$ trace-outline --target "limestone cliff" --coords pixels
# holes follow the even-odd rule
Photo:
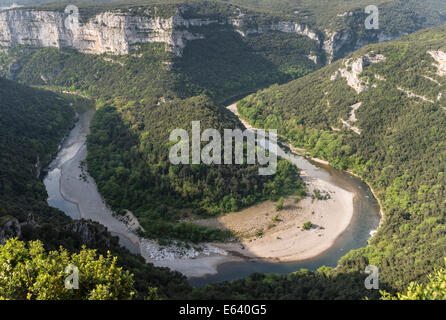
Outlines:
[[[176,30],[175,25],[184,25],[184,21],[175,16],[167,19],[156,17],[133,16],[118,11],[101,13],[90,19],[87,23],[78,25],[65,22],[69,15],[62,12],[28,10],[23,9],[0,12],[0,46],[29,45],[39,47],[47,46],[61,48],[73,48],[85,53],[96,54],[109,53],[119,55],[126,54],[137,44],[151,42],[165,42],[174,53],[180,54],[185,45],[186,41],[202,37],[185,30]]]
[[[327,30],[325,31],[326,37],[323,43],[323,49],[327,55],[328,59],[328,63],[330,63],[337,59],[342,58],[368,44],[381,42],[385,41],[389,41],[398,38],[403,34],[396,34],[392,35],[387,33],[383,31],[374,33],[370,36],[366,38],[358,38],[356,34],[350,30],[341,30],[334,32]]]
[[[187,19],[183,18],[180,11],[175,15],[169,18],[155,17],[148,15],[133,15],[128,12],[117,10],[100,13],[91,18],[85,24],[75,24],[68,20],[69,15],[65,13],[56,11],[43,11],[28,9],[18,9],[0,12],[0,46],[5,47],[20,45],[28,45],[38,47],[50,47],[75,49],[85,53],[94,54],[100,54],[107,53],[119,55],[128,53],[139,44],[151,42],[159,42],[167,44],[167,48],[179,57],[188,41],[204,38],[202,34],[191,31],[192,27],[204,27],[212,24],[216,24],[233,26],[243,37],[253,33],[259,33],[271,30],[294,33],[307,36],[313,40],[320,41],[318,35],[307,26],[292,22],[281,22],[240,31],[239,27],[244,25],[244,21],[239,19]]]
[[[298,34],[310,38],[318,43],[321,51],[327,55],[327,61],[331,62],[346,55],[368,43],[377,42],[394,38],[382,33],[376,35],[371,39],[360,39],[350,30],[339,30],[335,32],[328,30],[322,32],[307,25],[292,21],[280,21],[258,24],[246,19],[242,13],[237,17],[185,18],[184,10],[179,8],[176,13],[169,17],[160,17],[143,8],[143,14],[137,14],[121,9],[115,9],[99,13],[89,18],[87,22],[76,24],[70,21],[68,14],[61,11],[49,11],[33,9],[16,8],[11,10],[0,11],[0,47],[10,47],[18,45],[28,45],[36,47],[51,47],[75,49],[85,53],[94,54],[101,54],[106,53],[118,55],[127,54],[139,44],[154,42],[165,43],[168,50],[180,57],[188,41],[205,38],[198,27],[206,27],[212,25],[225,25],[231,27],[244,37],[251,34],[275,31]]]

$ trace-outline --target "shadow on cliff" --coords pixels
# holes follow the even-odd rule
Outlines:
[[[231,97],[245,95],[276,83],[280,84],[288,82],[309,72],[317,67],[301,52],[296,52],[294,47],[286,47],[275,38],[284,37],[300,37],[296,35],[285,35],[279,32],[249,36],[254,38],[243,37],[232,27],[208,26],[204,28],[197,28],[197,32],[204,35],[204,39],[189,41],[184,49],[182,58],[178,58],[174,65],[177,71],[185,75],[190,83],[203,90],[216,100],[221,102]],[[294,40],[302,43],[302,48],[308,44],[299,38]]]

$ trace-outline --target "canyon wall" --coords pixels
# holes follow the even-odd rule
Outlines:
[[[84,24],[76,24],[69,20],[68,14],[55,11],[43,11],[27,9],[17,9],[0,12],[0,47],[10,47],[18,45],[28,45],[38,47],[50,47],[75,49],[85,53],[94,54],[108,53],[118,55],[127,54],[138,44],[153,42],[159,42],[166,43],[169,50],[180,56],[188,41],[204,38],[202,34],[190,31],[191,27],[201,27],[216,24],[233,26],[242,36],[273,30],[298,34],[307,36],[312,39],[320,42],[318,35],[307,26],[291,22],[282,22],[254,28],[248,28],[244,32],[238,28],[245,23],[240,19],[215,20],[211,19],[184,19],[180,13],[168,18],[145,16],[138,16],[116,10],[101,13],[91,18]]]
[[[307,25],[289,21],[284,21],[254,26],[244,19],[242,14],[239,18],[216,19],[204,18],[187,19],[183,17],[181,9],[172,17],[155,17],[148,14],[134,15],[127,11],[118,9],[100,13],[92,17],[85,23],[75,23],[69,19],[69,15],[63,12],[19,8],[0,12],[0,47],[11,47],[19,45],[27,45],[37,47],[51,47],[75,49],[88,54],[100,54],[107,53],[117,55],[127,54],[139,44],[154,42],[166,43],[166,49],[180,57],[188,41],[205,38],[196,27],[204,27],[214,24],[229,26],[244,37],[252,34],[270,31],[277,31],[302,35],[318,42],[321,52],[326,54],[328,63],[343,56],[370,42],[376,42],[393,38],[382,34],[371,40],[357,39],[351,31],[341,30],[337,32],[313,30]]]

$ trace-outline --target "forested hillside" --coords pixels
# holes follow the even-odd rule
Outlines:
[[[233,0],[237,4],[248,7],[248,28],[268,22],[297,21],[310,25],[321,38],[322,43],[300,35],[271,31],[243,36],[233,27],[218,24],[194,29],[206,37],[188,42],[181,57],[168,52],[162,43],[145,44],[123,56],[81,54],[76,51],[21,46],[2,50],[0,54],[0,75],[28,85],[95,98],[97,110],[88,141],[88,169],[109,205],[119,214],[128,209],[135,213],[150,238],[173,238],[196,242],[228,239],[229,233],[180,222],[192,218],[213,216],[243,208],[267,199],[278,199],[280,195],[300,192],[303,188],[298,169],[283,160],[279,162],[278,173],[272,177],[258,176],[258,166],[173,166],[168,162],[169,132],[176,128],[190,129],[191,120],[202,120],[202,128],[233,128],[243,126],[224,107],[223,102],[271,86],[242,100],[238,105],[241,115],[256,127],[277,129],[296,146],[305,148],[310,155],[328,160],[336,167],[360,175],[374,190],[384,209],[383,225],[368,247],[348,253],[334,270],[325,267],[316,272],[303,271],[284,276],[254,274],[249,278],[195,290],[194,298],[250,298],[254,299],[287,298],[378,298],[377,294],[365,291],[363,284],[363,270],[369,264],[379,265],[381,286],[391,292],[405,289],[410,281],[426,282],[426,274],[442,263],[446,250],[445,201],[445,141],[446,27],[441,27],[420,32],[397,41],[368,46],[320,70],[327,61],[323,45],[333,31],[349,35],[334,60],[368,42],[376,42],[381,31],[394,37],[445,21],[443,1],[380,1],[382,30],[369,32],[364,29],[366,1],[289,1]],[[69,104],[90,104],[83,99],[66,97],[0,79],[1,169],[0,225],[19,226],[23,240],[42,239],[49,249],[61,244],[70,250],[78,251],[85,240],[77,231],[79,223],[94,236],[87,241],[88,247],[112,250],[124,267],[134,273],[139,297],[145,296],[149,287],[159,287],[160,296],[174,298],[190,296],[190,288],[182,275],[145,264],[141,258],[129,254],[98,224],[72,221],[57,210],[47,206],[45,189],[38,177],[36,168],[45,166],[72,124],[74,113]],[[228,17],[229,4],[216,1],[200,2],[191,1],[187,17]],[[119,4],[94,4],[81,7],[84,19]],[[160,7],[159,14],[169,16],[179,8],[177,2]],[[57,4],[38,8],[63,10],[63,5]],[[133,7],[123,2],[121,8]]]
[[[98,111],[91,125],[92,134],[89,138],[88,170],[95,179],[101,193],[116,212],[128,209],[135,213],[146,232],[146,236],[152,238],[174,238],[196,242],[210,240],[225,240],[231,235],[227,232],[212,230],[178,221],[193,217],[206,217],[237,210],[267,199],[276,200],[281,195],[299,192],[304,187],[297,169],[283,161],[279,162],[278,173],[271,177],[258,175],[258,166],[251,165],[181,166],[172,166],[168,160],[170,130],[178,128],[190,129],[192,121],[201,121],[201,127],[219,129],[242,127],[233,114],[219,106],[216,101],[270,84],[276,79],[284,81],[301,73],[308,73],[314,64],[307,57],[303,69],[298,69],[302,59],[291,56],[291,49],[280,51],[269,50],[270,58],[259,56],[233,31],[218,30],[219,37],[228,38],[225,46],[221,46],[218,37],[206,39],[201,45],[215,48],[210,56],[205,49],[199,53],[192,47],[186,50],[183,60],[166,51],[163,44],[145,44],[138,50],[124,56],[99,56],[47,48],[31,51],[24,47],[15,48],[2,57],[6,67],[12,60],[18,67],[13,77],[20,82],[64,91],[75,92],[97,99]],[[267,41],[276,41],[271,35],[265,34],[261,41],[252,41],[251,45],[256,46]],[[266,65],[260,62],[269,58],[271,62]],[[278,64],[276,68],[269,68],[274,63]],[[308,41],[298,37],[296,41]],[[295,41],[289,46],[298,46]],[[256,74],[266,74],[260,78]]]
[[[41,90],[32,89],[0,78],[1,113],[0,122],[0,140],[1,146],[0,150],[1,172],[0,176],[1,182],[1,196],[2,204],[0,209],[3,216],[11,214],[23,220],[27,217],[27,211],[34,207],[38,207],[46,202],[46,193],[44,185],[38,180],[41,169],[49,163],[52,157],[56,152],[61,139],[69,131],[74,118],[74,111],[63,98],[54,94]],[[51,214],[57,218],[52,210],[46,210]]]
[[[250,31],[279,23],[297,23],[312,34],[312,40],[318,39],[314,53],[318,58],[318,63],[330,62],[343,57],[366,44],[384,41],[403,36],[423,28],[440,25],[446,23],[446,3],[441,0],[428,0],[424,1],[412,0],[384,0],[376,1],[372,4],[364,0],[347,1],[339,0],[324,0],[318,1],[302,0],[298,1],[282,0],[265,1],[261,0],[234,0],[230,1],[210,0],[172,0],[168,1],[154,0],[119,1],[80,1],[75,3],[79,8],[80,20],[83,24],[100,12],[116,10],[128,10],[135,15],[145,14],[150,10],[151,14],[166,18],[175,16],[186,7],[183,17],[192,18],[218,19],[220,22],[243,19],[243,23],[236,25],[236,29],[242,31]],[[365,22],[369,14],[364,11],[370,4],[377,7],[379,11],[379,25],[377,30],[365,28]],[[31,7],[40,10],[63,11],[68,2],[56,3],[52,1],[39,1],[37,6]],[[302,75],[302,62],[297,71],[293,70],[294,75]],[[296,48],[294,43],[286,44],[282,40],[281,46]],[[280,82],[288,79],[278,79],[276,74],[273,82]],[[271,43],[277,45],[281,42],[275,41]],[[304,41],[303,47],[309,47]],[[302,50],[297,50],[299,57]]]
[[[3,244],[5,240],[11,237],[18,237],[24,240],[41,240],[47,250],[58,249],[60,245],[71,251],[79,251],[82,245],[86,245],[90,248],[97,248],[100,253],[105,254],[109,250],[118,257],[118,264],[134,274],[134,286],[139,298],[147,296],[149,287],[157,287],[161,296],[180,297],[190,289],[184,277],[178,273],[171,272],[167,269],[159,268],[146,264],[143,258],[135,256],[119,246],[117,238],[112,237],[104,227],[96,223],[81,220],[74,222],[62,212],[47,205],[47,192],[38,174],[50,161],[63,137],[72,126],[75,114],[70,102],[78,108],[88,107],[88,101],[80,98],[65,97],[43,90],[31,88],[0,78],[0,240]]]
[[[446,27],[440,27],[419,32],[398,41],[368,46],[352,55],[310,75],[282,86],[273,86],[268,89],[249,96],[238,104],[238,108],[244,118],[257,127],[276,128],[296,146],[305,148],[312,156],[327,159],[337,168],[350,170],[359,175],[371,185],[380,201],[384,212],[384,221],[378,233],[371,241],[369,247],[350,252],[342,259],[336,272],[359,271],[360,260],[380,267],[382,280],[401,290],[412,280],[422,281],[429,270],[441,264],[446,253],[445,187],[445,112],[444,87],[446,83],[445,74],[445,49]]]

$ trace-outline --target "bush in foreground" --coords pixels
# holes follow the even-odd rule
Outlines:
[[[388,292],[382,292],[382,300],[446,300],[446,268],[440,268],[433,274],[429,275],[429,280],[427,284],[421,284],[411,283],[408,288],[406,293],[399,293],[395,296],[391,296]]]
[[[102,255],[97,255],[96,250],[90,250],[83,247],[79,253],[70,254],[62,247],[57,251],[46,252],[41,241],[31,241],[27,243],[12,238],[0,247],[0,299],[33,300],[99,300],[132,299],[135,293],[133,287],[133,275],[128,272],[116,267],[117,258],[108,253],[106,257]],[[78,289],[67,289],[65,283],[73,273],[69,266],[75,266],[78,270]]]

